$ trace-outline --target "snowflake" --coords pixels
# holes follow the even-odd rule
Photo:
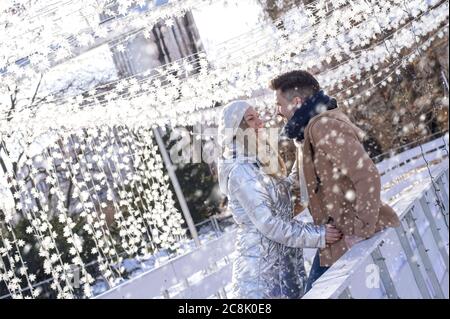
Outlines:
[[[151,37],[151,31],[149,29],[145,29],[142,33],[143,33],[143,35],[146,39],[150,39]]]
[[[174,25],[174,20],[171,18],[168,19],[164,21],[166,22],[164,22],[166,26],[170,28],[171,27]]]
[[[122,44],[120,44],[116,46],[117,51],[121,53],[125,52],[126,49],[124,45]]]

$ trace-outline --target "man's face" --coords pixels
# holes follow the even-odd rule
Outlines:
[[[301,104],[301,98],[299,97],[294,97],[291,101],[286,98],[284,94],[280,90],[276,90],[276,99],[277,115],[281,115],[284,119],[289,120],[295,112],[297,105]]]

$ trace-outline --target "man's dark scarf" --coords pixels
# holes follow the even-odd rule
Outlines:
[[[308,98],[295,112],[291,119],[288,121],[283,130],[283,134],[290,139],[295,139],[299,141],[304,140],[304,131],[309,122],[312,118],[325,111],[330,110],[337,108],[337,103],[335,99],[330,97],[325,94],[323,90],[320,91]]]

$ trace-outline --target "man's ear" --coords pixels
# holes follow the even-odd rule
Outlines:
[[[295,96],[293,101],[295,105],[297,105],[302,104],[302,100],[301,98],[297,96],[296,98]]]

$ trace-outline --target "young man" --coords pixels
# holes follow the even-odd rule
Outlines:
[[[312,75],[305,71],[298,70],[282,74],[271,81],[271,88],[276,92],[277,112],[287,120],[283,133],[295,141],[298,149],[297,154],[296,170],[298,175],[301,195],[304,204],[308,206],[315,224],[333,223],[344,235],[343,239],[318,251],[314,259],[309,278],[306,287],[306,291],[312,288],[312,283],[316,280],[355,243],[368,238],[385,227],[395,227],[399,225],[398,217],[391,207],[382,203],[380,199],[381,182],[377,169],[365,150],[362,143],[364,133],[354,125],[338,107],[335,99],[329,97],[322,91],[318,82]]]

